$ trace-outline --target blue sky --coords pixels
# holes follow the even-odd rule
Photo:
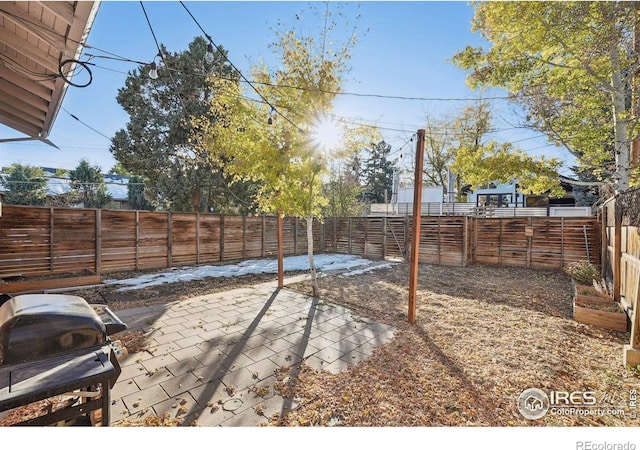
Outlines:
[[[464,73],[448,60],[467,45],[487,45],[479,35],[470,31],[473,8],[466,2],[394,2],[375,1],[341,4],[344,12],[351,18],[360,13],[360,19],[355,21],[360,39],[354,49],[350,72],[345,76],[344,91],[368,96],[341,95],[335,102],[335,114],[377,124],[394,151],[403,146],[417,129],[424,127],[426,116],[438,118],[454,114],[479,95],[466,87]],[[128,117],[116,102],[117,92],[124,84],[128,71],[137,68],[136,64],[105,59],[93,59],[93,82],[86,88],[69,87],[60,112],[49,137],[61,150],[36,142],[0,144],[0,166],[14,163],[74,169],[82,158],[107,171],[116,163],[109,151],[110,137],[127,124]],[[317,24],[311,21],[307,2],[232,1],[224,2],[197,1],[184,3],[215,43],[225,48],[232,63],[248,76],[250,66],[264,60],[270,67],[276,62],[268,44],[274,42],[278,19],[292,25],[296,12],[304,18],[296,24],[311,31]],[[151,61],[157,52],[156,45],[139,2],[119,1],[103,1],[87,41],[94,48],[85,51],[97,55],[105,55],[104,51],[137,61]],[[201,31],[178,1],[143,2],[156,38],[172,52],[182,52]],[[514,142],[530,153],[559,157],[569,166],[574,162],[566,151],[555,149],[541,136],[514,127],[516,120],[510,112],[514,109],[504,100],[495,100],[496,128],[504,131],[495,137]],[[404,155],[403,162],[415,151],[409,144],[394,156]],[[0,125],[0,135],[12,137],[19,134]],[[504,91],[492,91],[485,96],[505,96]],[[339,5],[329,1],[329,8],[336,13]],[[313,2],[314,7],[324,9],[325,3]],[[420,97],[413,100],[381,97]]]

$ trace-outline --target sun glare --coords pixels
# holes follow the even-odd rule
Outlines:
[[[312,137],[314,144],[320,147],[324,150],[328,150],[335,149],[341,142],[343,138],[343,133],[340,124],[331,118],[329,117],[321,117],[315,124],[312,133]]]

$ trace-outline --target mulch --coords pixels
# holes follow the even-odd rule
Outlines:
[[[348,371],[337,374],[317,371],[303,364],[296,373],[279,373],[276,389],[280,395],[295,398],[299,407],[284,417],[276,415],[268,419],[271,426],[639,426],[640,420],[630,417],[629,392],[640,384],[640,372],[622,367],[622,347],[629,342],[629,333],[611,331],[577,323],[572,318],[572,285],[569,277],[561,272],[502,267],[472,266],[463,268],[420,264],[417,294],[417,323],[407,323],[409,264],[397,263],[391,267],[374,270],[357,276],[329,275],[319,278],[320,297],[325,301],[349,307],[359,315],[397,328],[393,341],[377,348],[373,355]],[[113,285],[68,292],[83,297],[91,303],[106,303],[112,310],[184,300],[191,297],[275,280],[275,274],[263,274],[232,278],[216,278],[157,286],[138,290],[118,292]],[[537,420],[527,420],[516,408],[520,392],[533,387],[547,391],[595,391],[599,407],[624,409],[625,415],[549,415]],[[144,337],[134,334],[122,338],[130,353],[145,349]],[[152,417],[143,421],[115,424],[121,426],[176,426],[160,417]],[[286,286],[309,295],[312,287],[307,282]],[[120,278],[135,276],[121,273]]]
[[[286,426],[313,425],[380,426],[638,426],[640,420],[630,417],[629,394],[640,385],[640,372],[622,367],[622,347],[629,342],[629,333],[611,331],[580,324],[572,320],[572,290],[570,278],[565,273],[515,268],[476,266],[464,268],[427,265],[420,265],[417,293],[417,322],[408,324],[408,265],[403,263],[388,269],[381,269],[355,277],[333,276],[320,279],[320,297],[327,301],[350,307],[360,315],[396,327],[398,331],[393,341],[378,348],[374,355],[348,371],[340,374],[302,370],[293,386],[287,385],[285,395],[295,396],[302,406],[285,417],[271,417],[271,425]],[[595,391],[598,408],[625,410],[625,417],[608,413],[598,416],[548,414],[538,421],[524,418],[516,407],[520,392],[533,387],[548,391]],[[289,286],[304,293],[312,292],[307,284]]]

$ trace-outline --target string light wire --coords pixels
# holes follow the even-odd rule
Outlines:
[[[302,133],[305,131],[301,128],[290,119],[279,111],[256,87],[253,82],[247,79],[246,77],[230,60],[217,44],[213,41],[211,36],[207,33],[184,3],[181,0],[180,3],[195,23],[205,36],[211,45],[213,45],[229,64],[240,76],[267,105],[271,107],[272,111],[281,117],[295,128]]]

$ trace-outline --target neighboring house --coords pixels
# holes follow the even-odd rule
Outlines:
[[[491,206],[498,207],[526,207],[525,196],[517,191],[518,187],[516,183],[509,183],[497,185],[492,184],[484,188],[480,188],[475,191],[467,191],[467,202],[472,203],[479,207]]]
[[[479,207],[489,206],[498,207],[511,207],[515,208],[524,207],[574,206],[576,202],[573,193],[573,189],[572,185],[561,181],[561,185],[566,194],[561,198],[550,198],[547,194],[535,195],[528,195],[518,192],[518,183],[512,183],[497,185],[491,185],[486,188],[477,189],[475,192],[471,191],[467,192],[467,202],[474,203]]]
[[[433,187],[423,187],[421,214],[426,215],[466,215],[490,217],[543,216],[563,216],[572,217],[592,216],[591,207],[576,207],[576,203],[573,193],[573,186],[568,182],[561,180],[561,185],[566,193],[562,198],[552,198],[547,195],[528,195],[518,192],[518,183],[495,184],[473,191],[466,185],[461,192],[466,196],[466,202],[457,202],[445,201],[452,196],[444,195],[443,186]],[[397,186],[390,204],[370,204],[368,215],[398,215],[411,214],[413,210],[413,186]]]
[[[121,175],[105,174],[104,178],[108,194],[112,197],[112,202],[116,202],[120,209],[129,209],[128,194],[128,184],[131,177],[129,176]]]
[[[0,40],[3,57],[14,62],[0,64],[0,97],[2,104],[0,111],[0,125],[8,127],[18,133],[17,137],[0,137],[0,144],[10,142],[37,140],[56,147],[48,138],[64,100],[68,88],[78,67],[76,61],[80,56],[92,27],[100,5],[100,1],[58,1],[54,2],[21,1],[17,2],[3,2],[0,11]],[[21,66],[23,70],[10,70],[14,65]],[[35,70],[38,76],[33,76]]]
[[[128,200],[128,183],[131,177],[122,175],[104,174],[104,180],[107,192],[112,198],[112,203],[108,208],[124,209],[128,209],[129,205]],[[55,199],[63,196],[71,191],[71,181],[67,175],[61,176],[57,176],[57,169],[53,168],[43,167],[43,170],[48,179],[47,187],[48,189],[48,196],[52,204],[56,204]],[[0,186],[1,193],[6,191],[6,187]],[[78,207],[82,207],[82,205],[75,205]]]

